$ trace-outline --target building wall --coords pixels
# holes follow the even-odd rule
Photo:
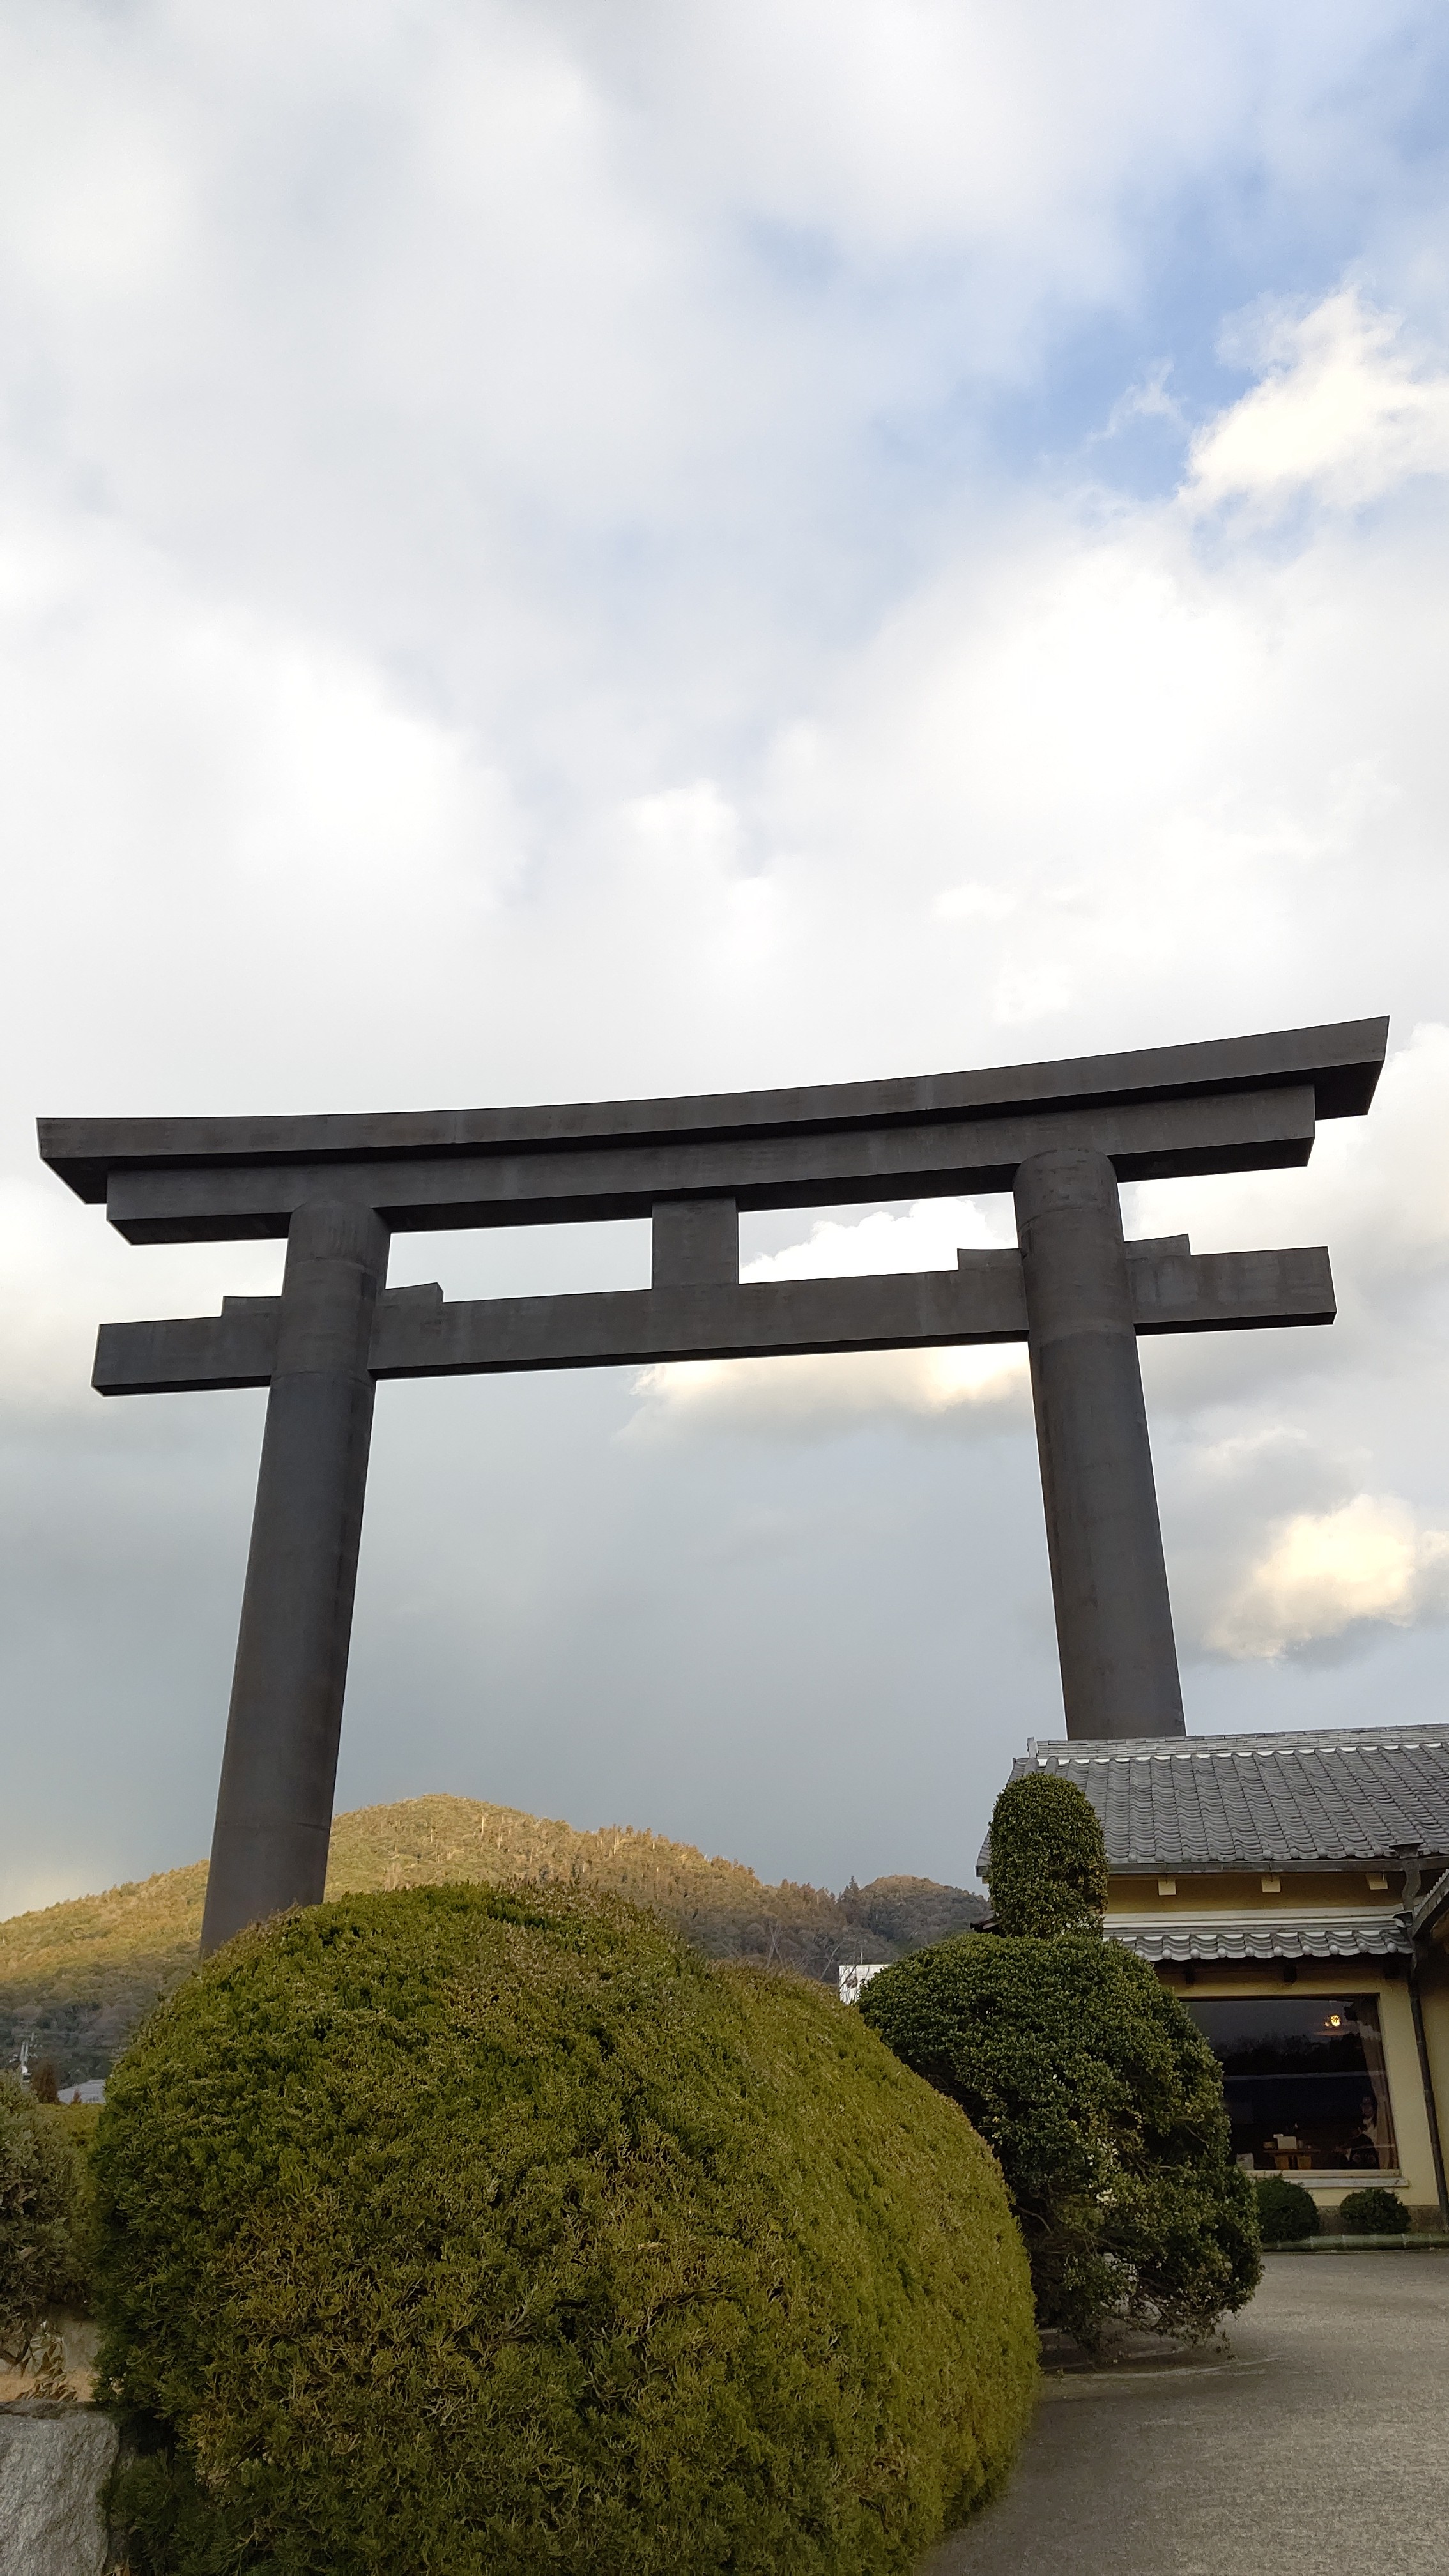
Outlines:
[[[1378,2003],[1403,2198],[1410,2208],[1432,2210],[1437,2205],[1433,2161],[1406,1979],[1386,1980],[1369,1962],[1301,1962],[1291,1991],[1302,1996],[1374,1996]],[[1159,1970],[1165,1983],[1192,2000],[1281,1994],[1285,1989],[1278,1969],[1257,1966],[1223,1971],[1200,1969],[1192,1986],[1187,1986],[1180,1970]],[[1345,2178],[1343,2185],[1308,2184],[1317,2205],[1325,2212],[1337,2209],[1351,2189],[1374,2183],[1393,2185],[1393,2175],[1364,2172],[1355,2182]],[[1449,2007],[1436,1997],[1445,2018],[1443,2057],[1449,2066]],[[1449,2102],[1441,2088],[1437,2094],[1441,2127],[1449,2123]]]
[[[1440,2132],[1441,2152],[1449,2161],[1449,1918],[1444,1919],[1421,1962],[1420,1989],[1427,2049]],[[1430,2196],[1434,2193],[1431,2175]]]
[[[1293,1961],[1294,1977],[1286,1981],[1281,1962],[1198,1963],[1190,1977],[1180,1965],[1165,1963],[1158,1970],[1162,1982],[1188,1999],[1258,1997],[1278,1994],[1372,1996],[1378,2001],[1403,2200],[1425,2225],[1438,2223],[1437,2187],[1405,1963],[1353,1958]],[[1175,1896],[1159,1895],[1157,1876],[1113,1877],[1108,1902],[1106,1932],[1125,1917],[1168,1924],[1225,1915],[1293,1925],[1307,1915],[1393,1913],[1401,1902],[1401,1881],[1395,1876],[1387,1890],[1370,1890],[1364,1871],[1284,1875],[1280,1893],[1264,1892],[1259,1875],[1178,1876]],[[1449,1927],[1446,1920],[1444,1935],[1421,1966],[1421,1997],[1441,2138],[1449,2146]],[[1338,2209],[1354,2183],[1308,2185],[1325,2215]],[[1361,2183],[1393,2178],[1363,2174]]]
[[[1246,1915],[1292,1923],[1304,1912],[1335,1911],[1358,1918],[1378,1912],[1391,1919],[1403,1905],[1401,1875],[1321,1870],[1279,1874],[1279,1889],[1271,1892],[1263,1884],[1264,1873],[1176,1873],[1174,1895],[1161,1894],[1158,1873],[1113,1874],[1109,1886],[1108,1913],[1170,1921],[1214,1914]],[[1373,1885],[1374,1875],[1387,1877],[1387,1885]]]

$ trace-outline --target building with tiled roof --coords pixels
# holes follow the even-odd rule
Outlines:
[[[1426,2219],[1449,2218],[1442,2143],[1449,2126],[1449,1726],[1416,1725],[1237,1736],[1106,1741],[1030,1740],[1011,1777],[1047,1770],[1080,1786],[1101,1819],[1111,1875],[1105,1928],[1179,1989],[1220,2055],[1238,2159],[1255,2170],[1289,2171],[1331,2209],[1358,2183],[1387,2183]],[[989,1879],[989,1844],[979,1865]]]

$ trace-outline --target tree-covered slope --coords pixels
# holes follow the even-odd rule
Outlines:
[[[881,1881],[838,1900],[827,1891],[789,1882],[766,1886],[747,1867],[628,1826],[580,1833],[565,1823],[462,1797],[436,1795],[355,1811],[334,1822],[327,1890],[329,1898],[452,1880],[554,1882],[619,1895],[654,1909],[709,1956],[775,1961],[812,1976],[829,1977],[843,1958],[891,1958],[931,1936],[937,1915],[977,1903],[960,1891],[917,1880]],[[64,2084],[104,2074],[137,2021],[196,1962],[207,1867],[197,1864],[0,1922],[0,2064],[12,2063],[22,2040],[33,2035],[32,2059],[51,2058]],[[890,1888],[895,1901],[874,1925],[873,1888]]]

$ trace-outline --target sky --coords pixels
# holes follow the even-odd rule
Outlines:
[[[87,1384],[100,1320],[204,1311],[279,1281],[279,1245],[129,1248],[36,1161],[36,1116],[482,1106],[925,1073],[1391,1013],[1390,1057],[1370,1118],[1325,1126],[1307,1170],[1127,1190],[1128,1233],[1189,1230],[1198,1250],[1328,1243],[1341,1308],[1335,1327],[1142,1346],[1190,1732],[1439,1719],[1449,1656],[1449,520],[1449,20],[1422,0],[1102,0],[632,0],[0,0],[0,1691],[0,1912],[189,1862],[208,1847],[265,1397],[253,1392],[101,1402]],[[1028,1737],[1063,1732],[1029,1395],[1019,1352],[800,1359],[384,1386],[377,1407],[338,1806],[451,1790],[590,1825],[628,1821],[821,1885],[903,1871],[968,1883],[992,1798]],[[746,1276],[952,1266],[958,1245],[1011,1240],[1001,1198],[746,1219]],[[646,1230],[614,1225],[398,1241],[390,1275],[469,1295],[646,1283]]]

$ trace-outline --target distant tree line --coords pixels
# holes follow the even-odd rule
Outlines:
[[[327,1893],[366,1893],[448,1881],[536,1882],[622,1896],[652,1909],[712,1959],[756,1960],[833,1985],[839,1965],[859,1959],[887,1963],[974,1925],[987,1911],[983,1899],[962,1888],[909,1876],[883,1877],[836,1894],[804,1883],[767,1884],[742,1865],[639,1829],[613,1826],[583,1833],[564,1823],[470,1799],[436,1796],[353,1812],[336,1820]],[[27,2038],[31,2059],[51,2062],[63,2089],[106,2075],[137,2024],[195,1963],[205,1885],[204,1866],[191,1867],[0,1923],[0,2065],[14,2067]]]

